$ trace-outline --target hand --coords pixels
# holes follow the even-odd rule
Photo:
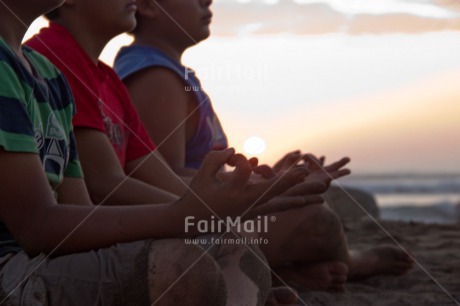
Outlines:
[[[285,171],[298,164],[302,159],[303,155],[300,150],[296,150],[288,153],[282,158],[277,162],[275,164],[273,167],[273,171],[276,173],[280,172]]]
[[[260,180],[267,179],[274,177],[278,173],[286,171],[297,165],[302,161],[304,156],[299,149],[288,153],[271,167],[267,165],[261,165],[254,167],[254,173],[257,174],[256,179]],[[321,157],[320,163],[322,164],[324,161],[324,157]]]
[[[275,177],[277,173],[283,172],[295,166],[302,160],[301,151],[297,150],[292,152],[288,153],[272,167],[265,165],[256,165],[253,169],[254,173],[253,178],[254,181],[262,181],[265,179],[269,179]]]
[[[243,155],[235,154],[233,149],[222,150],[209,153],[204,162],[197,175],[192,181],[190,187],[192,188],[178,201],[186,214],[196,216],[204,219],[209,218],[212,214],[222,217],[230,216],[233,217],[239,216],[247,210],[261,205],[276,196],[283,193],[291,187],[303,181],[308,173],[307,169],[303,167],[296,167],[290,170],[279,174],[271,178],[259,183],[250,184],[249,180],[255,166],[257,168],[257,160],[248,161]],[[218,179],[217,175],[224,163],[235,167],[224,182]]]
[[[283,195],[273,198],[263,205],[253,208],[242,217],[245,219],[252,219],[262,215],[279,212],[308,205],[319,204],[323,203],[324,199],[318,194],[324,193],[326,189],[325,185],[321,183],[305,183],[305,182],[296,185],[288,189]]]
[[[312,154],[303,154],[298,150],[288,153],[273,166],[273,168],[266,165],[263,165],[254,167],[254,173],[258,175],[254,176],[254,181],[261,181],[265,179],[273,178],[277,173],[281,173],[289,170],[297,166],[305,167],[311,174],[305,178],[306,182],[320,182],[324,184],[328,187],[332,180],[342,177],[351,173],[350,170],[343,167],[350,162],[350,159],[345,157],[329,165],[324,166],[325,160],[324,156],[319,157],[319,158]]]
[[[303,166],[307,168],[310,174],[305,180],[307,182],[320,182],[326,185],[326,187],[329,187],[332,180],[348,175],[352,172],[348,169],[344,168],[350,161],[349,157],[345,157],[339,160],[328,165],[324,166],[325,159],[324,157],[318,158],[311,154],[305,154],[300,158],[304,162]]]

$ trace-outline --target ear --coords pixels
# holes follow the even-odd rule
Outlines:
[[[137,5],[138,9],[137,10],[137,14],[150,18],[155,18],[161,11],[161,3],[158,2],[158,0],[137,0]]]

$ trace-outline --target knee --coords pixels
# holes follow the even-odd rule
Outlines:
[[[186,245],[183,240],[165,240],[152,246],[149,254],[148,277],[149,292],[151,303],[158,305],[177,305],[186,300],[188,305],[226,305],[226,289],[225,282],[220,269],[218,265],[214,259],[200,247],[194,244]]]
[[[344,234],[342,224],[337,214],[324,205],[313,205],[307,207],[308,212],[306,215],[307,217],[301,222],[300,227],[302,231],[308,233],[309,236],[324,239],[335,241],[335,239],[342,239]]]

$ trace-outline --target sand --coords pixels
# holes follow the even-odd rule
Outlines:
[[[387,306],[412,305],[416,306],[429,305],[443,306],[452,305],[460,305],[460,224],[450,225],[443,225],[406,222],[382,221],[382,225],[401,245],[412,253],[417,263],[411,271],[405,275],[397,277],[389,276],[380,276],[357,282],[351,282],[347,284],[347,292],[339,294],[316,292],[302,293],[299,305],[342,305],[363,306],[368,305]],[[354,249],[362,249],[381,244],[396,244],[374,223],[368,219],[360,222],[348,223],[345,226],[350,247]]]

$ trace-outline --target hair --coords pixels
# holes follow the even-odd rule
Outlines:
[[[59,8],[56,8],[52,10],[44,15],[47,19],[51,21],[57,19],[59,16]]]

